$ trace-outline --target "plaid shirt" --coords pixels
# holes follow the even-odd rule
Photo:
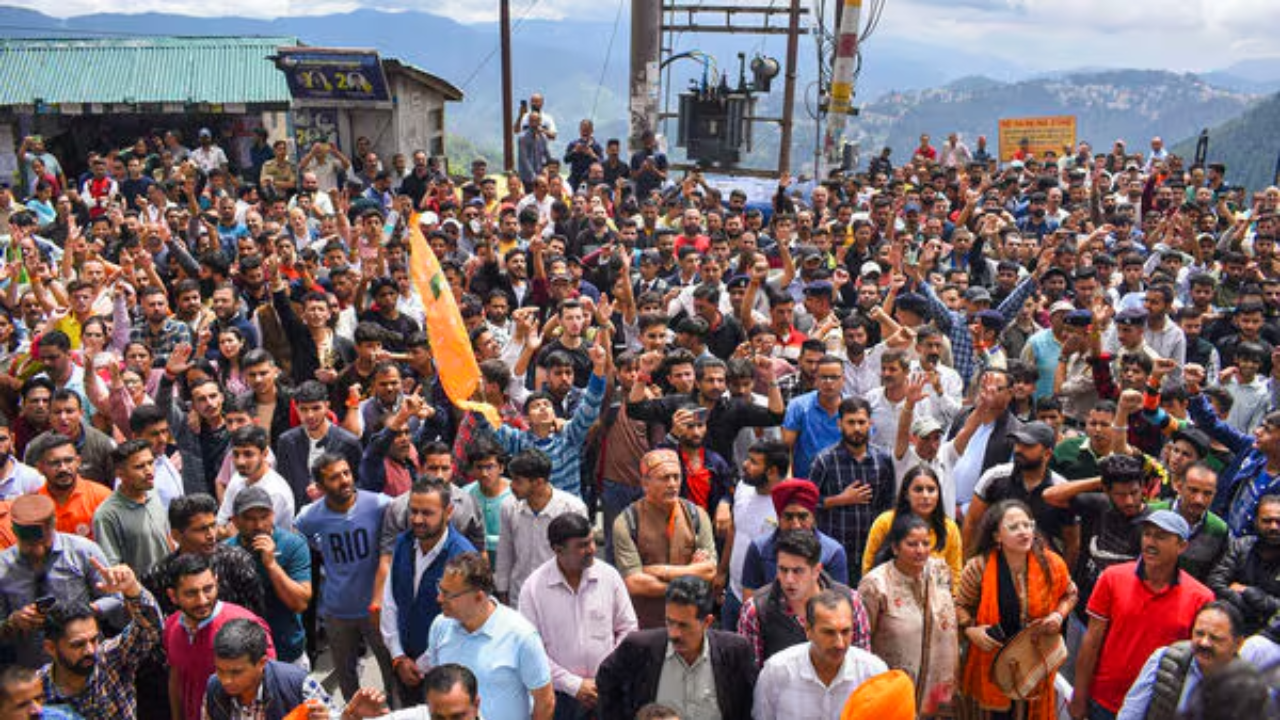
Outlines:
[[[765,660],[765,646],[760,615],[755,602],[748,600],[743,604],[738,624],[737,632],[751,642],[758,667],[763,667]],[[850,589],[851,602],[853,609],[853,629],[852,644],[871,653],[871,630],[869,620],[865,609],[856,590]],[[806,629],[804,614],[795,614],[788,603],[783,603],[784,613],[802,628]],[[831,585],[824,572],[820,584],[821,589],[829,589]],[[771,589],[772,593],[780,592],[776,580]]]
[[[161,621],[160,611],[153,596],[144,589],[139,600],[124,602],[132,621],[121,634],[102,643],[97,654],[97,661],[83,691],[76,695],[64,695],[52,679],[52,664],[43,665],[38,674],[44,689],[45,702],[69,707],[86,718],[132,718],[136,716],[135,672],[141,660],[148,656],[159,642]]]
[[[954,362],[954,367],[959,373],[967,388],[974,374],[979,369],[979,362],[975,352],[966,314],[962,312],[950,310],[939,298],[931,286],[925,283],[923,287],[934,322],[940,330],[946,333],[951,342]],[[1037,280],[1033,276],[1025,279],[995,308],[1003,316],[1006,326],[1014,320],[1018,312],[1037,287]]]
[[[822,499],[817,516],[818,529],[841,543],[845,547],[849,558],[862,558],[870,529],[876,517],[893,507],[895,500],[895,474],[891,457],[887,452],[869,445],[864,456],[860,461],[853,456],[843,441],[820,452],[814,459],[809,478],[817,487]],[[851,484],[869,484],[873,490],[869,503],[830,507],[825,504],[825,499],[839,494]],[[850,563],[850,584],[855,585],[861,563],[857,561]]]
[[[530,431],[517,429],[505,424],[495,429],[480,414],[474,414],[481,428],[488,428],[493,431],[499,443],[511,456],[532,447],[545,452],[552,462],[551,486],[582,498],[582,487],[580,471],[587,431],[600,415],[606,388],[604,379],[593,374],[586,390],[572,417],[564,429],[541,439]]]
[[[166,319],[159,332],[153,332],[149,323],[145,321],[134,327],[130,334],[130,341],[143,343],[152,350],[154,357],[153,366],[159,368],[164,366],[169,356],[177,345],[184,342],[193,343],[191,332],[187,324],[172,317]]]
[[[257,696],[254,701],[247,705],[242,704],[238,698],[232,697],[233,711],[231,716],[232,720],[267,720],[266,707],[263,697],[263,690],[260,684]],[[329,694],[318,681],[309,676],[303,681],[302,690],[303,705],[310,700],[318,700],[328,709],[331,718],[339,718],[341,713]],[[210,716],[207,703],[202,706],[202,720],[209,720]]]

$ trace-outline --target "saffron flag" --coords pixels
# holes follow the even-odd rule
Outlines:
[[[455,405],[464,410],[482,413],[495,428],[502,422],[493,405],[472,400],[481,385],[481,375],[460,311],[439,263],[419,228],[418,217],[415,213],[409,220],[409,266],[412,282],[420,297],[425,311],[426,332],[430,342],[439,377],[446,394]]]

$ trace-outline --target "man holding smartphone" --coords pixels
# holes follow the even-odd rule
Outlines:
[[[98,569],[108,564],[100,548],[90,540],[71,534],[57,532],[54,525],[55,504],[48,496],[32,494],[19,497],[13,503],[10,514],[18,544],[0,553],[0,618],[0,656],[24,667],[37,668],[50,660],[43,645],[46,614],[56,603],[90,603],[100,617],[110,613],[113,621],[120,619],[121,601],[102,590],[104,578]]]

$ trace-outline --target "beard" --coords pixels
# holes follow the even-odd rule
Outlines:
[[[1032,461],[1031,459],[1019,454],[1015,453],[1014,458],[1015,466],[1020,470],[1024,471],[1037,469],[1042,465],[1042,461]]]
[[[768,482],[768,478],[766,474],[754,475],[746,474],[744,473],[742,477],[742,482],[751,487],[758,489],[765,486]]]

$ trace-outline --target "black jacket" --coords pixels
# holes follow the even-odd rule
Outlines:
[[[1268,622],[1280,609],[1280,560],[1266,561],[1257,550],[1258,536],[1246,536],[1231,540],[1226,553],[1216,567],[1209,573],[1207,585],[1219,599],[1225,600],[1236,606],[1244,616],[1247,632],[1251,634],[1267,626]],[[1238,593],[1230,588],[1231,583],[1239,583],[1247,588]]]
[[[287,431],[280,436],[276,444],[277,472],[287,480],[294,492],[295,506],[300,509],[312,501],[306,494],[306,489],[312,480],[308,459],[310,451],[310,442],[304,427],[298,426]],[[320,445],[325,451],[338,454],[347,460],[353,472],[358,471],[362,455],[362,451],[359,440],[352,433],[330,422],[330,427],[324,438],[320,441]]]
[[[705,442],[706,447],[726,459],[733,457],[733,444],[739,431],[745,427],[773,427],[781,424],[784,419],[784,413],[774,413],[766,408],[755,405],[751,400],[743,398],[731,398],[725,393],[710,409],[708,420],[708,430]],[[628,403],[628,415],[631,419],[649,423],[657,423],[669,429],[672,417],[679,408],[691,402],[700,404],[700,397],[695,394],[673,394],[661,398]]]
[[[632,632],[601,664],[596,677],[599,700],[599,715],[602,720],[631,720],[642,706],[655,701],[668,643],[667,630],[660,628]],[[734,633],[709,629],[706,641],[710,643],[709,653],[721,717],[725,720],[750,720],[754,688],[758,674],[751,645],[747,639]]]

